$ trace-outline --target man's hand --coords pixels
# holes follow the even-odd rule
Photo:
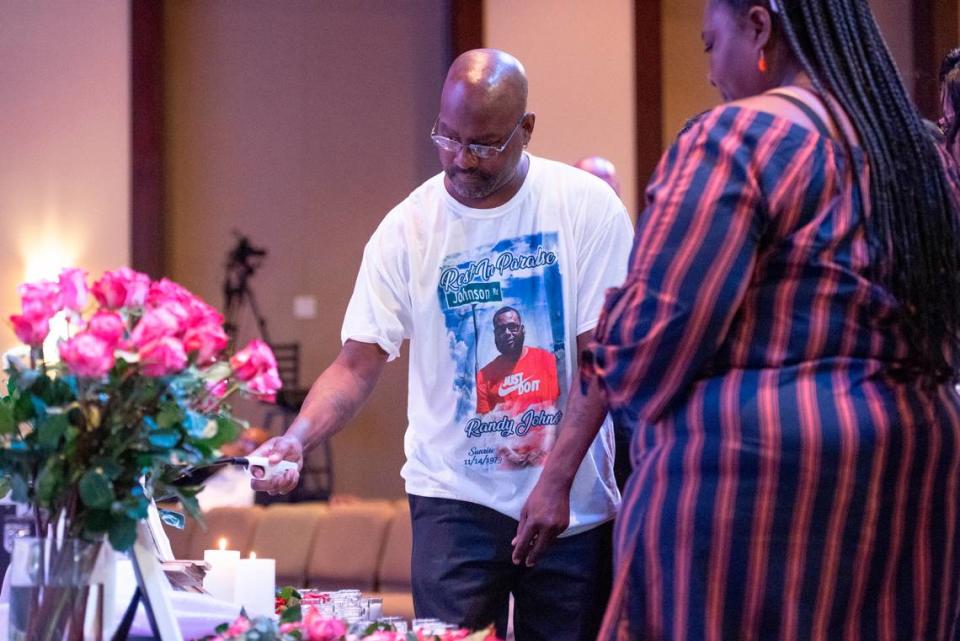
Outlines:
[[[544,552],[567,527],[569,523],[569,487],[547,483],[541,480],[530,494],[521,512],[517,535],[512,542],[514,546],[512,558],[514,564],[532,567]]]
[[[262,480],[265,472],[261,467],[253,467],[251,471],[254,477],[251,481],[251,488],[257,491],[266,491],[271,495],[284,494],[288,493],[294,489],[299,481],[299,472],[303,464],[303,445],[296,437],[286,435],[271,438],[249,455],[268,457],[270,464],[276,464],[283,460],[291,461],[297,464],[297,471],[289,470],[269,480]]]

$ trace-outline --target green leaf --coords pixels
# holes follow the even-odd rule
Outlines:
[[[69,423],[66,413],[48,414],[47,419],[40,423],[38,430],[38,445],[47,449],[57,449],[60,444],[60,439],[64,435]]]
[[[231,370],[229,363],[226,361],[218,361],[213,365],[205,369],[199,371],[199,377],[205,381],[211,383],[215,383],[230,376]]]
[[[36,414],[32,400],[33,396],[28,393],[20,393],[14,402],[13,414],[14,422],[19,423],[25,422],[35,418]]]
[[[183,425],[188,434],[194,438],[198,438],[202,437],[203,433],[206,428],[208,421],[206,417],[199,413],[191,410],[188,410],[183,421]]]
[[[201,517],[201,512],[199,503],[195,496],[181,491],[177,492],[178,498],[187,514],[196,519]]]
[[[241,429],[239,424],[235,421],[228,417],[221,416],[216,419],[217,423],[217,433],[213,438],[207,439],[206,443],[216,449],[227,443],[234,441],[239,436]]]
[[[19,474],[10,477],[11,491],[11,496],[13,501],[19,503],[27,503],[29,499],[29,488],[25,479]]]
[[[136,531],[137,521],[126,518],[120,517],[115,519],[109,531],[109,539],[114,549],[118,551],[125,551],[131,548],[136,538]]]
[[[114,500],[114,494],[112,482],[99,470],[94,469],[86,472],[81,479],[79,483],[79,491],[81,499],[86,506],[93,508],[109,508]]]
[[[148,439],[152,446],[160,449],[167,450],[173,448],[180,441],[181,435],[177,430],[171,429],[160,429],[150,433]]]
[[[34,416],[41,420],[45,418],[47,413],[47,405],[40,396],[32,395],[31,394],[30,399],[33,410]]]
[[[183,419],[183,411],[176,402],[170,401],[162,403],[160,411],[156,419],[160,428],[166,429],[180,424]]]
[[[277,596],[278,596],[286,601],[292,598],[302,599],[301,594],[292,586],[285,586],[276,590]]]
[[[105,460],[94,461],[94,465],[102,468],[102,473],[111,481],[116,480],[123,472],[123,467],[113,461]]]
[[[16,431],[16,423],[14,420],[14,413],[12,403],[8,398],[0,399],[0,435],[11,434]]]
[[[280,623],[292,623],[301,621],[302,617],[302,612],[300,604],[295,606],[292,606],[283,611],[280,617]]]
[[[130,496],[119,502],[121,512],[125,514],[129,519],[139,520],[147,518],[147,512],[149,504],[142,487],[138,484],[131,488],[130,492]]]
[[[105,510],[92,509],[86,511],[85,522],[86,529],[91,532],[98,534],[108,532],[112,527],[114,520],[113,514],[109,511]]]
[[[63,469],[61,461],[58,457],[51,457],[44,466],[37,477],[36,486],[37,499],[43,505],[50,505],[61,491],[63,484]]]

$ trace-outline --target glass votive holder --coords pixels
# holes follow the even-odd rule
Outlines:
[[[345,619],[349,610],[352,614],[352,608],[360,608],[361,604],[361,599],[362,593],[358,590],[341,590],[332,594],[332,599],[334,607],[334,615]]]
[[[393,616],[381,617],[376,621],[392,626],[397,633],[406,634],[409,630],[407,622],[403,617]]]
[[[421,631],[429,634],[437,624],[442,624],[439,618],[414,618],[411,623],[411,631],[416,632]]]
[[[382,617],[383,601],[382,597],[370,597],[365,599],[366,605],[365,609],[368,619],[372,621],[377,621]]]
[[[357,622],[363,618],[363,612],[361,606],[358,604],[354,605],[343,605],[338,611],[337,616],[343,619],[348,624]]]

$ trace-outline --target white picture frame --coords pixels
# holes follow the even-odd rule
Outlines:
[[[170,599],[169,594],[172,589],[157,556],[157,545],[149,526],[146,522],[141,521],[137,527],[137,537],[130,554],[143,604],[152,629],[160,641],[184,641]]]

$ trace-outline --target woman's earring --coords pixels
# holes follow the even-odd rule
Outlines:
[[[764,51],[761,49],[757,67],[760,73],[764,74],[768,72],[768,67]]]

